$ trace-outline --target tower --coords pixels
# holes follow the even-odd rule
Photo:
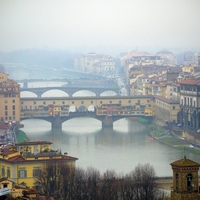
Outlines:
[[[183,159],[175,161],[176,162],[171,163],[172,168],[173,172],[173,190],[171,193],[171,199],[174,200],[194,200],[198,199],[198,172],[200,165],[200,164],[186,158],[186,155]]]

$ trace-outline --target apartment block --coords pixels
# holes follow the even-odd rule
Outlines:
[[[0,111],[1,109],[0,116],[0,120],[1,122],[10,121],[14,121],[19,122],[20,120],[20,86],[14,80],[8,79],[8,75],[2,72],[0,72]]]

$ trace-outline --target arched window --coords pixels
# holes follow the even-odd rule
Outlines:
[[[190,191],[192,190],[192,177],[193,179],[192,174],[188,174],[187,177],[187,190]]]

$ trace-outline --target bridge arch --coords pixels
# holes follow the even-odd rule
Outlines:
[[[30,120],[34,120],[35,126],[36,127],[41,126],[41,121],[43,121],[43,123],[47,123],[50,129],[51,129],[51,121],[45,118],[37,117],[26,117],[28,118],[23,118],[21,121],[23,125],[24,123],[24,127],[28,127],[28,126],[30,122]]]
[[[77,97],[84,96],[82,97],[87,96],[96,96],[98,95],[94,92],[96,91],[88,90],[78,90],[72,94],[73,97]]]
[[[41,97],[69,97],[69,94],[66,92],[60,89],[51,89],[47,91],[42,94]]]
[[[27,91],[21,91],[20,93],[20,97],[23,97],[21,98],[26,97],[38,97],[38,96],[35,92]]]
[[[108,91],[105,91],[101,93],[100,92],[100,96],[114,96],[119,95],[114,91],[110,90],[106,90]]]

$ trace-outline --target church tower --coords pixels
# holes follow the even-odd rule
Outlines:
[[[198,198],[198,172],[200,165],[200,164],[186,158],[186,155],[183,159],[176,161],[172,163],[171,164],[173,172],[173,190],[171,193],[171,199],[174,200],[197,200]]]

